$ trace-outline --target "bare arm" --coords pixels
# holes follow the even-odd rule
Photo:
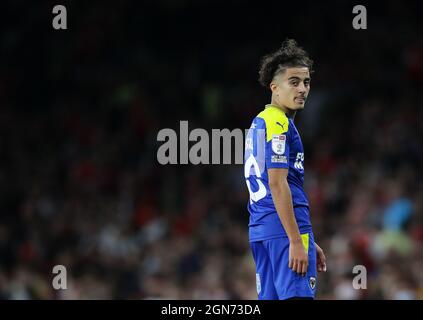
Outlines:
[[[326,272],[327,268],[326,263],[326,258],[324,253],[322,249],[315,242],[317,261],[317,268],[318,272]]]
[[[287,181],[288,169],[276,168],[268,168],[269,185],[276,210],[283,226],[288,236],[290,242],[289,261],[289,268],[298,273],[305,275],[307,271],[308,263],[308,256],[303,245],[298,226],[295,217],[293,208],[291,192]]]

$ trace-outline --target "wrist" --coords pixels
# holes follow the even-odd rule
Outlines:
[[[302,240],[300,236],[297,236],[299,237],[291,238],[289,239],[290,243],[290,244],[295,245],[297,245],[301,244],[302,246]]]

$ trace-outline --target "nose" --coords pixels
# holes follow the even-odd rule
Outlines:
[[[300,82],[300,83],[297,88],[299,94],[300,93],[305,93],[306,91],[306,87],[303,82]]]

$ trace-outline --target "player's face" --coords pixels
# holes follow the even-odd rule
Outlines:
[[[306,67],[295,67],[293,68],[288,68],[283,72],[277,75],[271,83],[271,87],[274,97],[278,104],[286,107],[291,110],[303,109],[310,89],[310,78],[309,69]]]

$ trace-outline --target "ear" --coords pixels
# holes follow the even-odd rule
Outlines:
[[[271,93],[274,93],[277,87],[277,85],[273,82],[271,82],[269,86],[271,91],[273,92]]]

